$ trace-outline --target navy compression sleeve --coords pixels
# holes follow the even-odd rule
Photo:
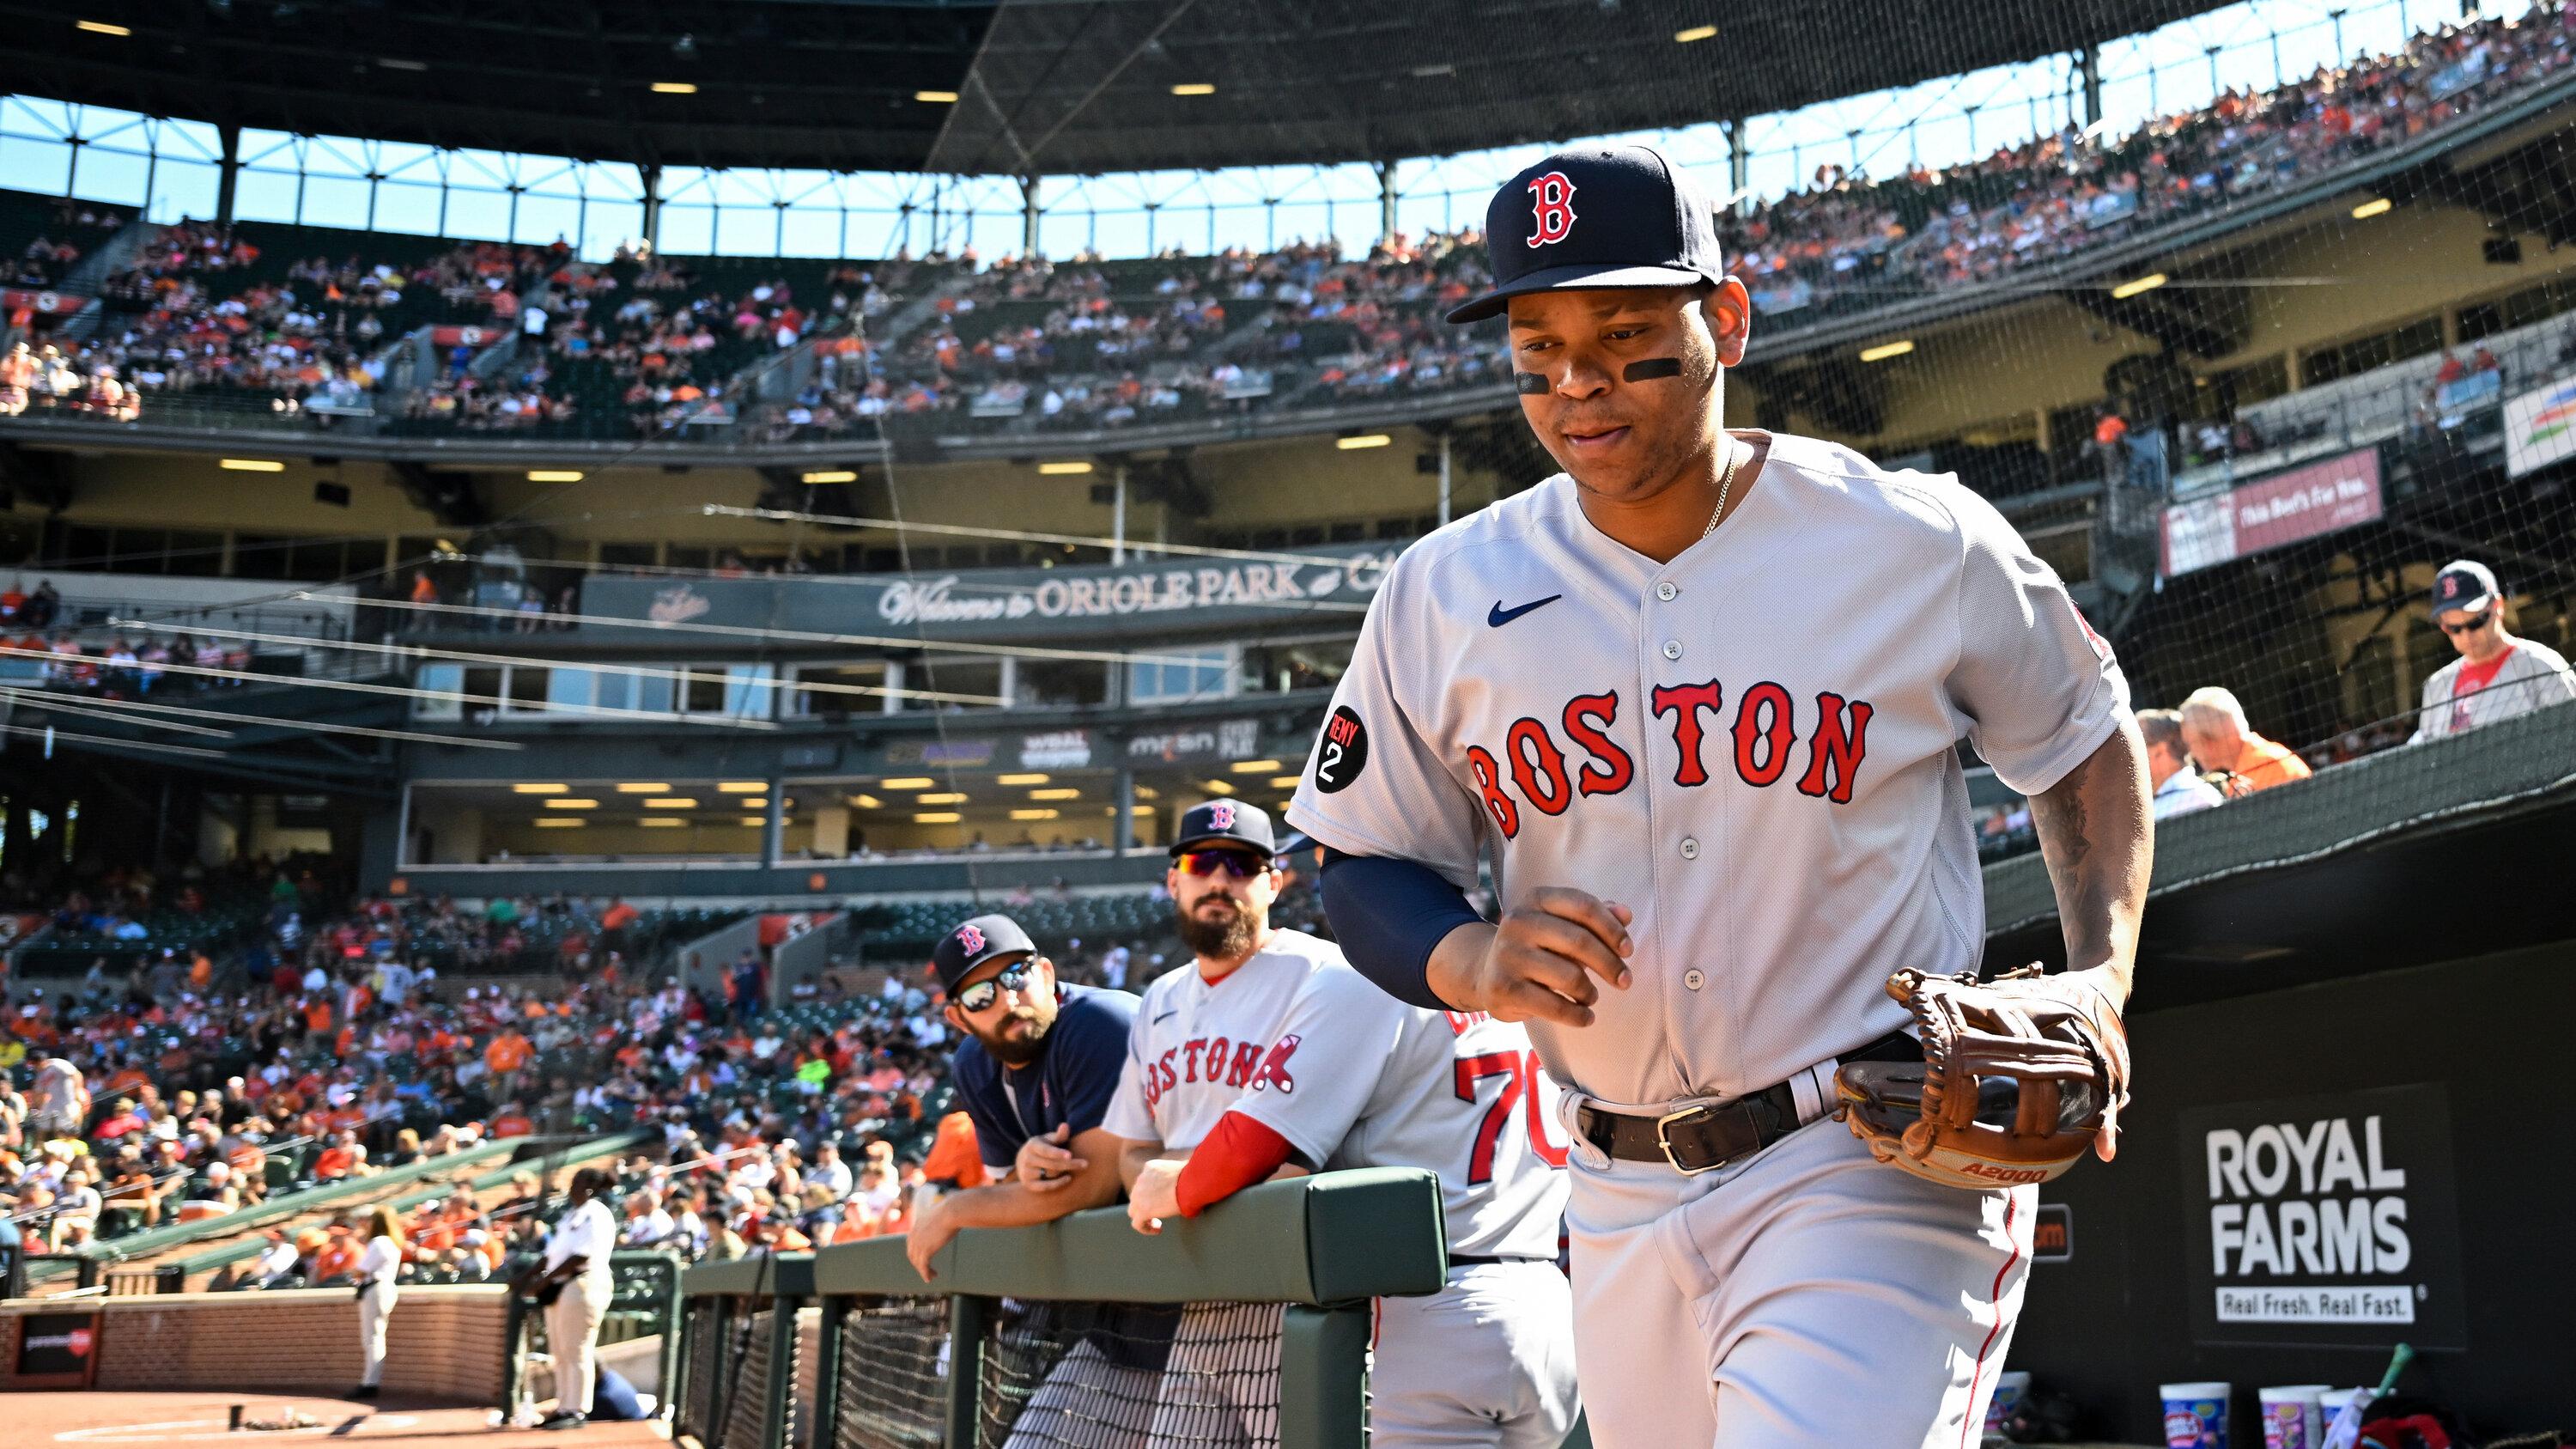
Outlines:
[[[1356,969],[1401,1002],[1434,1010],[1450,1009],[1427,985],[1427,964],[1436,945],[1460,925],[1483,920],[1458,888],[1430,867],[1401,859],[1348,855],[1327,848],[1320,888],[1327,916],[1346,956]]]

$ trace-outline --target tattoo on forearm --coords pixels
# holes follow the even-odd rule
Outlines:
[[[2052,788],[2031,800],[2033,821],[2061,916],[2061,924],[2071,959],[2118,961],[2124,974],[2126,952],[2117,948],[2122,939],[2134,937],[2147,885],[2152,846],[2141,751],[2125,730],[2073,769]]]

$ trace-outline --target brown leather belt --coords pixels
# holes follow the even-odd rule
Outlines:
[[[1593,1146],[1616,1160],[1665,1163],[1687,1176],[1714,1170],[1763,1150],[1800,1126],[1795,1094],[1790,1084],[1783,1082],[1722,1104],[1695,1106],[1658,1117],[1613,1113],[1582,1104],[1575,1113],[1577,1128]],[[1923,1057],[1918,1039],[1896,1030],[1840,1057],[1836,1061],[1919,1061]]]

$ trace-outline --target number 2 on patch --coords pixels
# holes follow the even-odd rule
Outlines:
[[[1489,1053],[1457,1059],[1453,1064],[1456,1098],[1472,1104],[1478,1099],[1477,1084],[1487,1077],[1499,1076],[1505,1078],[1496,1098],[1480,1123],[1470,1160],[1468,1181],[1471,1186],[1491,1182],[1498,1141],[1513,1110],[1526,1100],[1529,1108],[1524,1114],[1532,1151],[1551,1167],[1562,1168],[1567,1163],[1567,1148],[1548,1143],[1542,1126],[1539,1082],[1540,1066],[1534,1051]]]

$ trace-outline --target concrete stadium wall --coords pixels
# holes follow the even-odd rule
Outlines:
[[[13,1388],[21,1327],[28,1315],[97,1309],[104,1315],[97,1339],[97,1390],[291,1390],[345,1392],[357,1385],[362,1371],[356,1298],[345,1289],[251,1293],[194,1293],[79,1300],[15,1300],[0,1304],[0,1389]],[[384,1386],[390,1392],[498,1404],[501,1384],[508,1290],[498,1285],[404,1288],[389,1321]]]

